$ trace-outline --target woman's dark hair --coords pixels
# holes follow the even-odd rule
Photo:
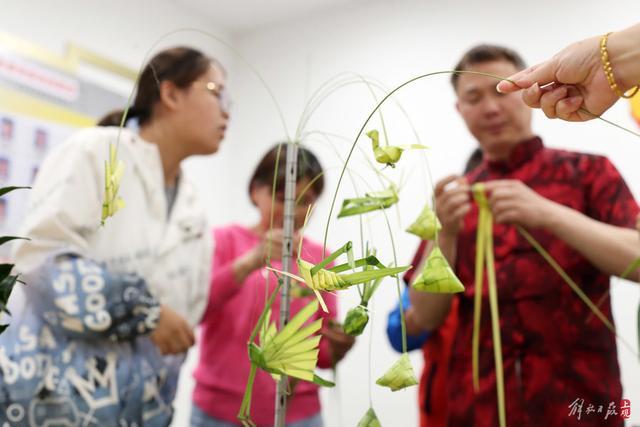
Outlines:
[[[98,126],[104,126],[102,127],[111,126],[120,126],[122,118],[124,111],[122,110],[115,110],[110,112],[101,118],[96,124]],[[127,116],[128,119],[131,118],[130,112]]]
[[[161,81],[170,81],[180,88],[186,88],[201,76],[207,72],[212,64],[225,71],[218,62],[206,56],[200,51],[187,47],[174,47],[159,52],[150,60],[141,73],[138,80],[136,97],[127,114],[127,119],[136,117],[141,126],[151,118],[154,106],[159,100],[160,94],[159,89]],[[98,126],[119,126],[122,119],[123,111],[113,111],[98,121]]]
[[[280,147],[280,156],[277,163],[276,191],[284,191],[286,173],[285,175],[287,152],[287,143],[279,143],[272,147],[262,158],[259,162],[249,182],[249,195],[256,186],[265,186],[272,187],[274,180],[274,174],[276,167],[276,161],[278,154],[278,147]],[[297,157],[297,181],[304,179],[308,179],[311,184],[309,189],[313,191],[316,196],[320,196],[324,188],[324,178],[322,166],[316,156],[306,148],[299,146]]]

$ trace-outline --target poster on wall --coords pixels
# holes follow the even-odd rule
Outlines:
[[[94,125],[97,120],[109,111],[122,108],[127,104],[124,94],[108,87],[95,78],[85,78],[78,71],[78,65],[82,63],[119,76],[133,84],[134,72],[95,53],[70,44],[65,56],[59,56],[7,34],[0,33],[0,186],[30,186],[34,181],[41,164],[49,152],[81,128]],[[0,235],[16,235],[28,207],[29,189],[10,193],[0,199]],[[10,245],[1,245],[0,250],[0,263],[8,260]]]
[[[2,131],[0,137],[0,186],[31,186],[38,172],[40,165],[50,150],[64,141],[75,131],[75,127],[53,122],[48,122],[27,116],[15,114],[5,111],[0,111],[0,122]],[[15,235],[20,225],[21,219],[24,215],[28,198],[28,190],[22,190],[0,198],[0,235]],[[2,245],[0,255],[5,256],[9,245]]]

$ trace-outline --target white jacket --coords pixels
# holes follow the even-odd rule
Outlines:
[[[43,163],[30,195],[31,200],[28,211],[18,235],[30,238],[30,241],[19,241],[14,247],[13,257],[19,272],[27,273],[37,268],[54,254],[68,252],[75,253],[105,264],[113,273],[136,273],[145,280],[153,296],[185,317],[192,326],[197,326],[206,307],[208,297],[212,244],[203,209],[193,187],[181,173],[176,200],[168,219],[162,164],[157,146],[147,142],[131,131],[123,128],[119,137],[118,158],[125,163],[125,172],[121,182],[119,193],[126,205],[101,227],[100,222],[104,188],[104,165],[109,153],[108,144],[118,141],[118,128],[90,128],[77,133],[68,141],[55,149]]]

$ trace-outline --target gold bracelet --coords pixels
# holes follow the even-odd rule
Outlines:
[[[602,36],[600,43],[601,58],[604,71],[606,77],[610,87],[619,97],[626,98],[632,98],[640,89],[640,85],[636,85],[633,89],[632,93],[628,94],[623,93],[619,88],[615,80],[613,73],[612,67],[610,62],[607,47],[608,36],[612,33],[610,32]]]

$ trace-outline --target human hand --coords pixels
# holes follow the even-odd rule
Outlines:
[[[437,183],[434,191],[436,203],[436,214],[442,225],[442,230],[439,232],[444,235],[455,237],[462,227],[464,217],[469,211],[471,207],[470,187],[465,178],[455,175],[451,175],[441,180]],[[456,184],[454,187],[450,184]]]
[[[328,340],[330,352],[333,363],[336,363],[343,359],[347,352],[351,349],[355,342],[355,337],[352,336],[345,333],[341,325],[336,322],[328,322],[328,326],[324,327],[321,332],[322,336]]]
[[[267,258],[273,260],[281,260],[283,251],[284,239],[284,230],[274,228],[265,232],[259,245],[255,247],[252,252],[252,256],[257,266],[263,266]],[[297,258],[297,254],[300,238],[298,233],[293,235],[292,246],[292,256]]]
[[[569,121],[584,121],[592,119],[600,115],[614,104],[618,98],[617,94],[610,88],[603,69],[600,53],[600,37],[596,36],[574,43],[559,52],[550,59],[521,71],[500,82],[497,87],[498,91],[504,93],[509,93],[524,89],[522,96],[525,103],[534,108],[541,108],[548,118],[559,118]],[[612,33],[610,40],[617,36]]]
[[[547,228],[547,221],[554,215],[550,212],[556,204],[550,200],[543,197],[520,181],[516,180],[496,180],[483,183],[488,195],[488,202],[496,223],[500,223],[520,225],[529,228]]]
[[[151,339],[158,348],[162,355],[185,353],[195,342],[195,337],[192,329],[185,319],[175,311],[166,305],[161,305],[159,319],[156,327],[150,336]]]

